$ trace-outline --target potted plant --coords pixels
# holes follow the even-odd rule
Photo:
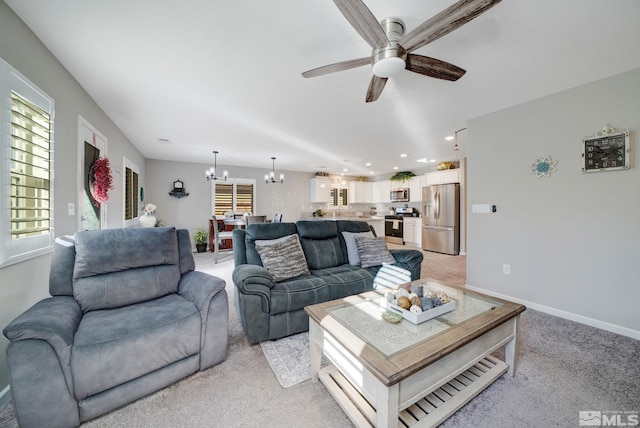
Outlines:
[[[390,177],[390,181],[396,181],[403,182],[408,181],[413,177],[416,175],[413,172],[409,171],[399,171],[394,174],[394,175]]]
[[[194,235],[194,241],[196,245],[197,253],[201,253],[206,251],[207,244],[208,234],[205,230],[201,228]]]

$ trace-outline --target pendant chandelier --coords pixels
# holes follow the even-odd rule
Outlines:
[[[217,157],[218,151],[213,151],[214,157],[214,167],[208,169],[205,173],[205,174],[207,181],[216,180],[222,180],[226,181],[228,177],[228,171],[223,171],[223,176],[221,177],[216,176],[217,166]]]
[[[276,183],[277,181],[275,178],[275,161],[276,157],[271,157],[272,161],[272,170],[269,174],[265,174],[265,183]],[[284,181],[284,174],[280,174],[280,175],[279,181],[282,185]]]

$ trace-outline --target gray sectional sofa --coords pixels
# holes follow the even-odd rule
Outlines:
[[[374,279],[381,268],[380,264],[363,268],[360,263],[350,264],[351,249],[344,237],[350,234],[362,234],[371,233],[368,223],[360,221],[336,220],[303,220],[296,223],[253,224],[244,229],[235,229],[233,233],[235,266],[233,276],[235,287],[234,302],[249,343],[276,339],[309,330],[308,316],[303,312],[306,306],[369,291],[374,288]],[[297,235],[304,255],[306,273],[297,273],[295,277],[279,281],[265,268],[257,247],[261,248],[291,235]],[[403,249],[390,251],[392,263],[406,273],[404,280],[419,280],[423,254],[417,250]],[[288,253],[280,262],[291,260],[293,256]]]
[[[196,270],[188,231],[171,228],[136,228],[77,232],[74,238],[57,238],[51,267],[49,289],[51,297],[37,303],[11,322],[4,330],[4,335],[11,341],[7,350],[11,392],[21,427],[72,427],[167,386],[186,376],[217,364],[226,359],[228,335],[228,303],[224,280]]]

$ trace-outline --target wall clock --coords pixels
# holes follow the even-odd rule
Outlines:
[[[583,139],[582,149],[582,173],[610,170],[629,169],[629,131],[619,132],[607,127],[606,127],[596,133],[595,137],[590,137]]]

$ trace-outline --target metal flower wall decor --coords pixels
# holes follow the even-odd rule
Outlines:
[[[550,177],[551,173],[557,171],[556,165],[557,161],[551,160],[551,155],[546,157],[539,157],[536,162],[531,164],[531,173],[536,175],[537,178],[545,176]]]

